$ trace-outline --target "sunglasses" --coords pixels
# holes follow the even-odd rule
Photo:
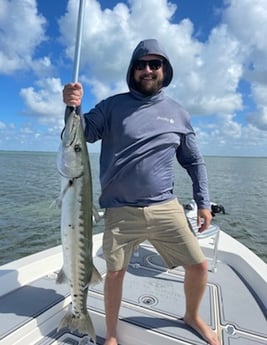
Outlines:
[[[151,60],[137,60],[135,61],[133,66],[135,70],[139,70],[140,71],[146,68],[146,66],[149,66],[150,70],[157,70],[161,68],[162,67],[163,61],[159,59],[155,59]]]

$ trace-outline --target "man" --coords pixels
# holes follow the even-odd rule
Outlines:
[[[218,337],[199,316],[199,306],[205,289],[207,278],[207,262],[195,237],[189,229],[183,210],[173,193],[174,156],[187,171],[193,180],[193,194],[198,206],[198,214],[199,232],[203,231],[210,225],[211,217],[205,164],[196,144],[195,135],[190,123],[188,114],[177,102],[166,96],[162,88],[168,86],[172,80],[173,70],[169,59],[156,40],[150,39],[140,42],[134,50],[127,74],[128,92],[110,97],[96,105],[90,112],[84,115],[85,123],[85,135],[88,142],[93,142],[102,138],[100,162],[100,179],[102,192],[99,201],[101,207],[106,209],[103,249],[107,265],[107,272],[104,289],[107,332],[105,345],[118,345],[116,329],[122,295],[123,280],[133,249],[141,242],[147,239],[155,246],[169,268],[181,265],[185,268],[185,280],[184,284],[186,303],[184,322],[192,327],[211,345],[219,345]],[[64,101],[67,105],[80,106],[83,93],[81,83],[72,83],[65,86],[63,92]],[[70,111],[67,106],[66,117]]]

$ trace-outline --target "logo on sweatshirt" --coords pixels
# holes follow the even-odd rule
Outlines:
[[[174,120],[171,118],[159,116],[157,116],[157,120],[166,121],[164,122],[169,122],[170,124],[174,124]]]

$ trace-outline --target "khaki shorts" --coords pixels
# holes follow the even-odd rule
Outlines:
[[[117,271],[127,268],[133,251],[139,244],[147,240],[154,246],[165,262],[169,269],[182,265],[188,265],[197,264],[205,261],[205,257],[202,252],[195,236],[191,230],[186,219],[183,207],[176,199],[167,202],[144,207],[133,207],[125,206],[117,208],[110,208],[106,209],[105,218],[105,228],[103,242],[103,250],[107,265],[108,271]]]

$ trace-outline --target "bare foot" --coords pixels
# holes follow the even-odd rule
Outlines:
[[[202,336],[204,340],[205,340],[211,345],[220,345],[220,343],[219,339],[217,335],[201,318],[197,317],[197,319],[193,319],[191,320],[188,318],[184,317],[184,321],[187,325],[191,327],[198,333]]]
[[[106,340],[104,344],[105,345],[118,345],[117,340],[115,337],[111,337],[107,339]]]

